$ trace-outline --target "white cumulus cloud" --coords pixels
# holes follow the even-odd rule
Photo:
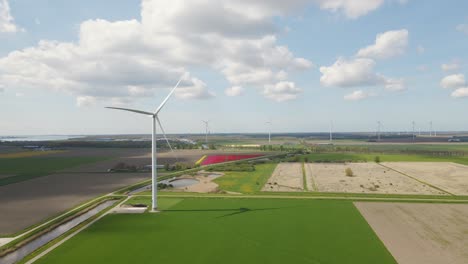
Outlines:
[[[461,32],[468,35],[468,24],[460,24],[456,26],[456,29]]]
[[[38,45],[9,53],[6,57],[0,58],[0,84],[40,89],[45,87],[78,96],[79,105],[83,105],[92,98],[96,100],[111,100],[115,102],[127,102],[139,97],[150,96],[160,89],[172,87],[181,75],[189,73],[189,67],[207,67],[222,73],[232,86],[253,87],[269,98],[277,100],[269,95],[271,88],[282,82],[294,83],[287,78],[290,71],[301,71],[313,66],[309,60],[296,56],[286,47],[277,43],[277,29],[274,22],[275,16],[286,16],[311,2],[304,0],[294,0],[286,2],[257,0],[253,1],[241,0],[212,1],[206,0],[183,1],[142,0],[141,20],[132,19],[112,22],[102,19],[88,20],[80,23],[78,42],[40,41]],[[185,79],[176,93],[177,97],[187,99],[206,99],[216,95],[203,81],[194,76]]]
[[[459,88],[452,92],[451,96],[455,98],[457,98],[468,97],[468,87],[464,88]]]
[[[78,96],[76,99],[76,103],[78,107],[85,107],[94,106],[96,103],[96,98],[92,96]]]
[[[386,90],[395,92],[400,91],[406,90],[406,87],[404,79],[395,79],[383,77],[384,82],[384,86]]]
[[[322,74],[320,81],[323,86],[330,87],[334,86],[339,87],[371,86],[375,85],[380,84],[382,80],[380,76],[374,73],[375,62],[371,59],[359,58],[351,60],[347,60],[343,58],[339,58],[333,65],[329,66],[324,66],[320,67],[320,71]]]
[[[454,75],[449,75],[443,78],[440,82],[440,86],[446,89],[460,88],[461,87],[465,86],[466,82],[465,83],[465,78],[463,74],[452,74]]]
[[[395,30],[377,34],[375,44],[366,47],[361,49],[357,53],[357,57],[362,57],[378,59],[384,59],[397,56],[403,54],[408,44],[408,38],[409,32],[405,29]]]
[[[344,96],[344,99],[348,101],[357,101],[362,100],[367,98],[372,95],[371,94],[362,90],[356,90],[351,93]]]
[[[9,4],[7,0],[0,0],[0,32],[7,32],[12,33],[16,32],[21,31],[21,27],[20,29],[14,22],[14,18],[12,17]]]
[[[459,70],[460,68],[460,63],[455,61],[454,62],[443,64],[442,63],[441,68],[442,70],[447,72],[448,71],[452,71]]]
[[[375,73],[374,69],[375,65],[375,60],[364,58],[359,58],[350,60],[346,60],[340,57],[333,65],[326,67],[327,66],[320,67],[320,71],[322,74],[320,81],[321,85],[327,87],[339,87],[346,88],[351,87],[374,86],[383,86],[388,91],[402,91],[406,89],[405,81],[402,79],[389,78],[381,74]]]
[[[228,96],[234,97],[235,96],[240,96],[244,94],[245,90],[243,87],[239,86],[235,86],[228,88],[225,90],[225,94]]]
[[[342,13],[349,18],[354,19],[367,14],[370,12],[375,10],[381,6],[384,2],[384,0],[315,0],[319,5],[321,9],[329,10],[333,12],[338,12]]]
[[[299,94],[300,94],[304,91],[300,88],[296,87],[295,83],[291,82],[278,82],[277,84],[273,85],[267,85],[264,90],[263,93],[267,98],[280,102],[282,102],[292,100],[297,98]]]

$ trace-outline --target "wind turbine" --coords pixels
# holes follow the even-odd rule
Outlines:
[[[381,121],[377,121],[377,141],[380,141],[381,137]]]
[[[329,138],[331,144],[333,140],[333,121],[330,121],[330,125]]]
[[[206,131],[205,132],[205,143],[208,143],[207,139],[209,127],[209,120],[206,121],[202,120],[203,123],[205,123],[205,127]]]
[[[415,132],[415,121],[412,121],[412,132],[413,136],[412,134],[413,137],[413,141],[415,141],[415,135],[416,137]]]
[[[431,120],[430,122],[430,135],[432,138],[433,134],[433,124]]]
[[[151,116],[152,120],[152,180],[152,210],[155,211],[157,210],[157,156],[156,133],[156,123],[159,125],[166,141],[172,152],[173,151],[168,139],[167,138],[164,130],[158,116],[159,113],[178,86],[182,80],[182,76],[177,83],[160,105],[154,113],[150,112],[132,109],[116,107],[107,107],[105,108],[127,111],[145,115]]]
[[[272,125],[271,121],[269,121],[264,124],[267,124],[269,126],[268,139],[269,144],[271,144],[271,123]]]

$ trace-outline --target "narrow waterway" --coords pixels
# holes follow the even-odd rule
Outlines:
[[[111,200],[102,203],[96,207],[85,213],[55,228],[49,232],[40,236],[13,252],[0,258],[0,264],[13,264],[19,261],[36,250],[49,242],[65,233],[71,229],[107,208],[111,206],[117,202],[115,200]]]

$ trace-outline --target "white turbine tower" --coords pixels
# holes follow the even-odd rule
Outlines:
[[[377,141],[380,141],[381,137],[381,121],[377,121]]]
[[[333,141],[333,121],[330,121],[329,137],[330,143],[334,142]]]
[[[160,105],[154,113],[150,112],[132,109],[116,107],[107,107],[105,108],[127,111],[145,115],[151,116],[152,120],[152,180],[152,210],[155,211],[157,210],[157,156],[156,133],[156,123],[158,124],[170,149],[172,152],[172,148],[166,136],[165,132],[159,119],[158,114],[181,82],[183,77],[182,76],[177,83]]]
[[[433,124],[431,120],[430,122],[430,135],[432,138],[433,134]]]
[[[271,121],[269,121],[264,124],[267,124],[269,129],[268,130],[268,141],[270,145],[271,143],[271,125],[272,125]]]
[[[209,120],[205,121],[206,120],[202,120],[203,123],[205,123],[205,143],[208,143],[207,139],[208,135],[209,127]]]

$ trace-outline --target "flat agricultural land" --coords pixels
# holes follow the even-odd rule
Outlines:
[[[302,163],[295,162],[297,163],[279,163],[276,167],[273,173],[266,183],[262,189],[262,191],[277,191],[281,192],[302,191],[304,187],[303,180]]]
[[[350,201],[322,201],[312,200],[280,199],[161,198],[160,201],[162,213],[127,214],[118,214],[108,215],[72,238],[36,262],[50,264],[61,263],[111,263],[115,264],[124,263],[193,263],[224,263],[229,264],[248,263],[319,263],[340,264],[347,263],[376,264],[396,263],[394,259]],[[150,202],[148,197],[145,202]]]
[[[395,258],[399,264],[437,264],[444,263],[459,264],[468,263],[468,204],[422,204],[398,203],[355,202],[356,206],[385,245]]]
[[[0,159],[0,183],[8,180],[11,184],[0,186],[0,236],[10,235],[59,214],[93,198],[150,178],[150,173],[110,173],[106,171],[121,161],[129,165],[142,166],[151,164],[150,149],[138,148],[67,148],[66,152],[46,152],[47,154],[35,157],[29,157],[10,159]],[[219,150],[208,151],[196,150],[181,150],[174,153],[168,152],[158,152],[158,162],[161,164],[177,162],[194,162],[206,154],[224,153]],[[262,183],[262,169],[251,174],[254,178],[246,177],[238,177],[239,181],[232,185],[233,190],[240,189],[247,191],[256,190],[255,178]],[[1,147],[2,153],[13,153],[20,151],[18,149]],[[21,176],[18,181],[14,183],[9,180]],[[231,174],[226,180],[232,179]],[[272,172],[267,172],[269,177]]]
[[[94,163],[105,159],[102,157],[49,157],[32,157],[0,158],[0,186],[6,185],[31,179],[47,175],[64,169],[76,167],[80,165]]]
[[[416,163],[410,162],[390,162],[382,164],[384,165],[398,171],[413,177],[442,189],[456,195],[468,195],[468,166],[449,162],[420,162]]]
[[[370,162],[368,163],[365,162],[361,163],[305,163],[308,190],[312,190],[312,183],[314,182],[320,192],[334,192],[357,193],[403,194],[416,194],[439,195],[447,194],[395,171],[384,167],[376,163]],[[349,167],[353,173],[352,177],[346,176],[345,171]],[[419,163],[410,163],[416,166]]]
[[[142,155],[148,151],[144,149],[71,149],[63,154],[56,153],[49,155],[37,157],[19,158],[12,163],[10,159],[0,159],[3,165],[0,170],[14,174],[14,178],[20,175],[38,175],[42,177],[31,177],[20,182],[0,186],[0,235],[13,234],[56,215],[93,198],[149,178],[149,173],[107,173],[107,169],[121,161],[128,163],[148,164],[148,159],[139,159],[131,157]],[[2,180],[10,178],[0,178]]]
[[[255,166],[255,171],[249,172],[223,172],[225,175],[214,180],[214,182],[219,185],[219,189],[231,192],[246,193],[253,193],[259,191],[264,186],[268,179],[272,174],[275,169],[276,164],[260,164]]]

